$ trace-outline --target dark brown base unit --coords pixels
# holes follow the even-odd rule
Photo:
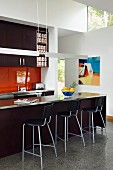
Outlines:
[[[40,118],[42,115],[44,106],[48,104],[49,103],[45,101],[44,103],[40,104],[27,106],[23,107],[5,108],[1,108],[0,111],[0,158],[13,154],[17,153],[22,151],[22,125],[27,119]],[[67,107],[67,104],[68,100],[66,101],[60,101],[58,100],[54,102],[54,109],[51,124],[50,124],[52,131],[54,137],[55,133],[55,116],[57,112],[61,111],[65,111]],[[81,99],[81,109],[87,106],[94,106],[94,103],[96,98],[94,97],[95,98]],[[30,145],[32,142],[32,128],[28,127],[26,127],[27,129],[25,136],[25,143],[26,145]],[[46,128],[47,127],[44,127],[41,133],[42,139],[42,143],[47,143],[51,142],[50,139],[50,137]],[[74,132],[79,134],[80,133],[78,127],[76,122],[75,124],[75,120],[73,117],[70,121],[69,131]],[[94,125],[103,127],[99,114],[96,114],[94,117]],[[83,127],[86,126],[88,126],[89,121],[88,118],[88,114],[84,112],[83,117]],[[58,122],[58,131],[62,133],[63,133],[63,126],[64,128],[63,122],[64,124],[63,119],[60,119]],[[102,112],[103,117],[105,122],[106,122],[106,96],[104,106]],[[35,137],[35,142],[39,142],[37,140],[38,138],[37,133],[36,133]],[[49,98],[49,96],[47,97],[41,97],[40,100],[44,101],[44,98]],[[79,112],[78,117],[80,120],[80,114]],[[34,131],[37,132],[37,128]]]

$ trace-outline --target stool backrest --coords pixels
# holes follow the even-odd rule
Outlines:
[[[53,114],[53,107],[54,103],[51,104],[46,106],[44,106],[43,117],[46,121],[46,123],[50,123],[52,114]]]
[[[80,108],[80,104],[81,100],[73,100],[75,101],[70,101],[69,104],[69,110],[72,114],[78,112],[79,108]]]
[[[104,96],[96,98],[95,106],[97,110],[97,111],[101,111],[103,107],[104,103]]]

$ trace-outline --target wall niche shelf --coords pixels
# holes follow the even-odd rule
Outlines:
[[[37,44],[37,49],[39,52],[39,56],[37,58],[37,67],[43,67],[41,68],[48,67],[49,67],[49,58],[45,56],[46,51],[48,51],[48,30],[45,29],[47,28],[39,28],[39,30],[37,30],[37,34],[36,32],[37,36],[36,34],[37,40],[36,39],[37,42],[36,46]]]

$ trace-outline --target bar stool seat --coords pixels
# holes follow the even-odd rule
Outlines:
[[[68,111],[62,111],[64,112],[59,112],[58,111],[57,116],[67,117],[70,117],[70,112]],[[72,112],[71,115],[72,117]]]
[[[45,119],[30,119],[26,121],[25,124],[29,126],[39,126],[37,125],[42,126],[44,123]]]
[[[83,108],[81,111],[81,128],[82,126],[82,120],[83,112],[88,112],[89,114],[89,124],[88,128],[89,126],[89,131],[88,131],[84,129],[88,127],[86,127],[82,128],[83,131],[88,132],[92,134],[93,134],[93,143],[95,143],[94,130],[95,126],[94,128],[94,117],[93,119],[94,115],[95,114],[99,113],[103,124],[104,129],[105,129],[106,136],[107,138],[106,125],[103,118],[102,113],[101,113],[103,108],[104,102],[104,96],[103,96],[101,97],[96,98],[95,102],[95,106],[88,108]]]
[[[42,146],[46,146],[53,147],[55,152],[55,156],[57,157],[57,154],[55,144],[51,130],[49,125],[51,121],[51,117],[53,112],[53,104],[48,104],[50,105],[44,106],[44,109],[42,118],[38,119],[30,119],[26,121],[25,122],[23,125],[23,132],[22,147],[22,161],[24,161],[24,153],[26,153],[34,155],[40,157],[41,161],[41,170],[43,170],[42,154]],[[25,150],[25,141],[24,143],[25,139],[24,139],[25,137],[25,126],[31,126],[33,129],[32,128],[33,132],[33,144],[32,148],[33,150],[32,152],[27,149],[27,147]],[[46,145],[41,143],[41,136],[40,127],[42,127],[46,126],[46,124],[51,137],[53,145]],[[38,134],[39,140],[39,144],[35,144],[34,140],[34,127],[38,127]],[[40,153],[38,154],[36,154],[34,148],[36,147],[34,146],[39,146],[40,148]]]
[[[57,138],[63,141],[65,145],[65,153],[67,150],[67,146],[68,136],[69,134],[78,136],[82,138],[83,144],[85,147],[85,143],[82,131],[81,126],[79,122],[79,120],[77,116],[78,116],[78,112],[80,107],[80,100],[75,100],[73,101],[69,101],[67,102],[68,108],[68,110],[60,112],[57,113],[56,116],[55,136],[55,143],[57,143]],[[72,117],[76,117],[75,118],[79,127],[80,133],[80,135],[78,135],[74,133],[68,132],[68,119]],[[57,121],[58,117],[63,117],[65,119],[64,130],[64,139],[61,138],[57,133]]]

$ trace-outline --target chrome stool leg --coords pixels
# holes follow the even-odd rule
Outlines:
[[[55,144],[57,144],[57,120],[58,118],[56,114],[55,128]]]
[[[104,126],[105,130],[106,138],[107,136],[106,127],[103,117],[101,113],[101,111],[99,112]]]
[[[81,127],[77,116],[75,116],[79,127],[82,139],[83,143],[83,144],[85,147],[85,143],[83,135],[82,128]]]
[[[22,160],[24,163],[24,144],[25,146],[24,141],[25,129],[25,124],[23,124],[23,133],[22,146]]]
[[[91,114],[89,112],[89,131],[91,134]]]
[[[64,131],[65,129],[64,135],[64,139],[65,147],[65,151],[66,153],[67,145],[67,136],[66,138],[67,134],[67,131],[66,133],[67,129],[66,130],[67,126],[67,118],[65,116],[65,124]]]
[[[68,140],[68,116],[67,118],[67,142]]]
[[[57,156],[56,148],[55,144],[51,130],[49,124],[47,122],[47,126],[52,140],[54,148],[55,154],[56,158]]]
[[[34,153],[34,125],[33,127],[33,155]]]
[[[41,166],[41,170],[43,170],[43,166],[42,155],[42,150],[41,137],[40,130],[40,126],[38,126],[39,141],[40,151]]]
[[[93,116],[93,112],[91,113],[92,117],[92,124],[93,136],[93,143],[95,143],[94,132],[94,125]]]
[[[82,128],[82,117],[83,111],[81,111],[81,130]]]

